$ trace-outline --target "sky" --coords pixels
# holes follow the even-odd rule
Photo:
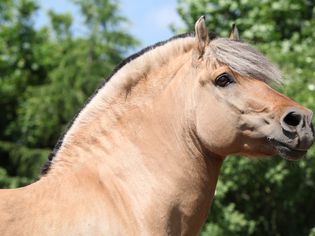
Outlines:
[[[178,26],[182,25],[180,18],[176,12],[176,0],[120,0],[120,14],[125,17],[130,21],[128,28],[129,32],[141,42],[139,49],[144,47],[169,38],[175,34],[171,32],[169,25],[174,22]],[[74,23],[73,28],[74,34],[78,34],[82,33],[82,29],[80,27],[80,23],[82,20],[79,15],[79,9],[68,0],[40,0],[39,2],[42,9],[37,15],[35,22],[36,26],[40,27],[48,24],[48,19],[45,13],[48,9],[52,9],[58,13],[69,12],[74,16]]]

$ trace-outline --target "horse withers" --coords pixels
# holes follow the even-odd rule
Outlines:
[[[253,47],[240,41],[236,27],[232,31],[229,38],[220,38],[208,33],[203,16],[196,22],[194,34],[185,34],[155,45],[128,58],[118,66],[108,82],[100,88],[80,112],[56,147],[44,168],[41,178],[36,182],[23,188],[0,191],[0,235],[184,235],[196,235],[200,230],[210,208],[221,166],[226,156],[234,153],[249,156],[269,156],[278,155],[290,160],[296,160],[304,156],[313,142],[312,112],[272,89],[268,83],[281,83],[282,77],[278,69]]]

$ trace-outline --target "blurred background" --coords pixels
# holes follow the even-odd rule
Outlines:
[[[0,0],[0,188],[13,188],[29,184],[38,178],[40,170],[59,137],[72,118],[100,83],[122,59],[143,47],[182,32],[192,31],[195,22],[201,14],[207,16],[208,29],[223,37],[227,36],[233,22],[237,23],[243,41],[251,43],[265,54],[282,69],[285,76],[285,85],[277,89],[315,112],[315,0],[193,0],[120,1],[108,0]],[[201,234],[215,236],[256,235],[315,236],[315,148],[313,147],[302,161],[288,162],[277,157],[267,160],[250,160],[240,157],[230,157],[225,162],[219,180],[211,212]]]

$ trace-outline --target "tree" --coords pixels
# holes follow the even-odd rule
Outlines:
[[[292,163],[276,158],[271,160],[259,161],[250,160],[239,157],[231,157],[225,161],[220,177],[214,202],[211,212],[201,235],[221,236],[236,235],[315,235],[315,196],[314,192],[315,186],[315,148],[313,147],[304,160]],[[286,79],[285,86],[278,88],[282,92],[308,108],[315,110],[315,49],[313,45],[315,40],[314,28],[315,24],[315,1],[301,1],[286,0],[274,1],[270,0],[260,1],[238,0],[234,1],[216,0],[212,1],[206,0],[179,0],[177,8],[178,12],[185,24],[185,30],[193,31],[194,23],[200,15],[207,15],[209,29],[224,37],[227,36],[233,22],[237,23],[242,39],[253,44],[279,65],[284,72]],[[180,31],[184,30],[173,26],[173,30]]]
[[[56,143],[58,138],[69,122],[83,104],[101,82],[124,57],[128,49],[137,44],[136,40],[124,31],[123,25],[126,23],[126,19],[118,15],[118,6],[114,1],[104,0],[74,1],[78,5],[85,20],[85,36],[74,36],[71,29],[73,19],[70,14],[59,14],[52,11],[47,12],[51,20],[50,29],[46,26],[38,30],[34,28],[34,14],[40,9],[35,0],[6,0],[0,2],[0,40],[0,107],[1,111],[0,122],[0,187],[16,187],[31,183],[39,175],[40,169]],[[95,5],[97,10],[90,11]]]

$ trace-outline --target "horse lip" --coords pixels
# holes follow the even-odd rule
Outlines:
[[[307,154],[308,149],[299,149],[293,148],[288,145],[287,144],[272,138],[267,138],[268,142],[272,144],[275,148],[278,154],[283,158],[289,160],[296,160],[300,159],[305,156],[306,152]]]

